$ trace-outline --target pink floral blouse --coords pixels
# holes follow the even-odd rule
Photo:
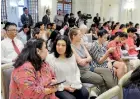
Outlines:
[[[10,86],[10,90],[9,99],[58,99],[55,95],[55,93],[47,95],[45,92],[45,88],[50,88],[52,87],[48,85],[50,84],[52,79],[54,79],[55,76],[50,67],[47,63],[43,63],[41,69],[38,71],[36,71],[30,62],[27,62],[25,63],[21,66],[17,68],[12,72]]]

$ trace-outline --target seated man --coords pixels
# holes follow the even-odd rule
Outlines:
[[[6,28],[6,30],[7,38],[6,38],[2,41],[1,42],[1,63],[4,63],[2,64],[7,63],[14,62],[15,61],[17,57],[20,53],[24,46],[23,44],[20,40],[16,38],[17,28],[16,24],[14,23],[10,23]]]

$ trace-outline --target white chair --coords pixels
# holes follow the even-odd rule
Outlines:
[[[2,91],[2,95],[3,99],[9,99],[9,88],[11,76],[11,74],[14,68],[13,65],[13,63],[7,63],[9,64],[5,64],[1,65],[1,83]]]
[[[123,97],[121,97],[121,93],[120,92],[121,88],[118,86],[116,86],[103,93],[95,99],[123,99]]]
[[[89,98],[92,94],[93,95],[92,93],[94,93],[94,97],[95,96],[97,96],[96,91],[91,89],[97,86],[93,85],[95,84],[86,83],[82,83],[83,85],[84,86],[88,89],[89,93]],[[96,88],[96,89],[97,89],[98,88]],[[93,91],[94,91],[94,92],[93,92]]]

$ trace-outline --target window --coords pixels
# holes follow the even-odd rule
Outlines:
[[[65,14],[70,14],[72,11],[72,0],[58,0],[57,7],[57,12],[60,8],[63,12],[65,16]]]
[[[29,14],[31,14],[34,24],[38,22],[38,0],[27,0],[28,10],[29,10]]]
[[[1,22],[3,22],[7,21],[7,15],[6,4],[6,0],[1,0]]]

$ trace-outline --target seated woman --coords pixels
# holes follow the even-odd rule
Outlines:
[[[40,30],[40,32],[41,38],[45,40],[46,42],[48,38],[47,37],[47,31],[45,29],[43,22],[39,22],[35,24],[35,28],[39,28]]]
[[[98,39],[92,46],[90,50],[90,54],[92,58],[93,61],[92,62],[94,67],[110,68],[113,69],[114,73],[112,74],[116,74],[119,80],[125,73],[125,64],[122,62],[115,61],[113,60],[109,60],[109,55],[113,53],[115,49],[115,47],[110,47],[106,52],[106,48],[104,47],[104,43],[107,39],[107,35],[108,36],[106,31],[104,30],[100,30],[97,35],[98,35]]]
[[[107,46],[108,49],[112,47],[114,47],[115,48],[113,52],[112,53],[111,52],[109,56],[110,58],[110,59],[118,61],[122,61],[121,56],[122,55],[121,51],[121,47],[123,44],[123,42],[128,38],[126,36],[127,34],[123,32],[116,32],[114,36],[114,40],[110,41]]]
[[[47,61],[50,63],[54,70],[56,75],[57,81],[59,81],[66,80],[66,81],[63,85],[63,89],[61,84],[61,91],[56,92],[56,96],[60,98],[61,99],[88,99],[89,94],[85,87],[82,86],[80,79],[80,74],[79,69],[76,62],[75,56],[73,54],[70,44],[69,38],[66,36],[58,36],[54,44],[52,49],[53,53],[48,56],[46,60]]]
[[[29,31],[29,26],[26,24],[24,24],[22,28],[18,34],[17,33],[17,37],[21,40],[23,44],[26,44],[27,40],[27,34]]]
[[[81,81],[84,83],[89,83],[94,84],[100,87],[101,93],[105,91],[107,90],[105,89],[113,88],[111,87],[115,86],[115,84],[111,71],[107,68],[94,68],[94,72],[90,71],[90,64],[92,60],[92,59],[84,45],[82,45],[81,41],[82,35],[79,29],[72,29],[69,34],[70,36],[72,49],[76,57],[76,59],[78,66],[80,70],[81,76]]]
[[[9,99],[58,99],[55,95],[56,90],[57,92],[57,86],[51,86],[50,84],[56,82],[54,73],[52,72],[51,68],[48,63],[44,62],[44,61],[46,58],[48,51],[47,53],[46,45],[45,41],[42,39],[33,39],[28,41],[21,53],[14,64],[15,69],[14,70],[12,73],[11,77],[10,88],[10,94]]]
[[[138,55],[138,51],[136,51],[136,47],[138,46],[135,45],[134,36],[135,38],[135,34],[137,31],[133,26],[131,29],[130,27],[127,31],[128,33],[128,37],[126,41],[127,47],[126,48],[128,51],[129,55],[136,56]]]
[[[32,35],[32,37],[36,39],[41,38],[40,29],[38,28],[34,28]]]
[[[133,71],[129,80],[125,83],[123,87],[124,87],[123,94],[123,99],[140,99],[140,66],[138,67]]]

